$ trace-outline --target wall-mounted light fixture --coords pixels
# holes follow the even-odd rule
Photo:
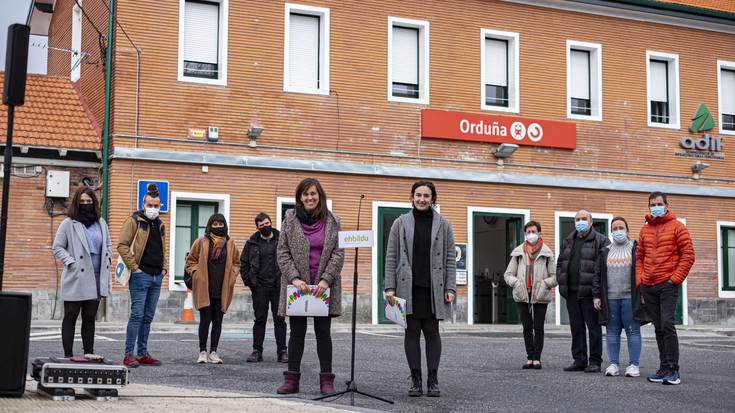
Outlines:
[[[259,136],[261,135],[264,130],[264,128],[260,126],[254,126],[254,125],[249,127],[247,131],[247,135],[249,139],[249,146],[254,149],[257,145],[256,141]]]
[[[691,166],[692,174],[692,179],[700,179],[702,171],[710,166],[710,164],[701,162],[702,161],[697,161]]]
[[[504,159],[510,157],[519,147],[519,145],[515,144],[506,143],[502,143],[493,151],[493,155],[496,157],[498,166],[504,166]]]

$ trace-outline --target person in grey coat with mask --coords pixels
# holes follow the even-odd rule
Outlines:
[[[61,295],[64,305],[64,318],[62,324],[62,341],[65,357],[72,357],[76,321],[81,311],[82,319],[81,333],[85,357],[89,359],[98,359],[94,352],[95,319],[101,297],[107,297],[110,287],[110,269],[112,253],[112,245],[107,224],[100,216],[100,207],[96,193],[91,187],[82,186],[74,193],[67,215],[58,228],[53,245],[53,251],[56,258],[64,263],[64,269],[61,278]]]
[[[437,374],[441,355],[441,341],[439,333],[439,320],[451,318],[451,303],[456,295],[456,280],[455,243],[451,225],[435,208],[437,193],[434,184],[428,181],[419,181],[414,184],[411,191],[413,209],[396,220],[392,225],[387,246],[384,284],[387,303],[394,305],[394,297],[406,298],[407,327],[404,342],[405,351],[411,374],[411,386],[408,393],[411,397],[422,396],[420,335],[423,331],[426,344],[426,355],[428,371],[427,384],[427,396],[440,397]]]

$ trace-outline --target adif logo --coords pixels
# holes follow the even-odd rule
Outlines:
[[[691,122],[689,128],[690,132],[695,133],[707,131],[713,129],[715,126],[715,122],[713,117],[704,103],[701,103],[697,109]]]

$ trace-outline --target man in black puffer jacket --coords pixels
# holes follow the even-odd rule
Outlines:
[[[601,372],[602,359],[602,332],[598,312],[602,308],[601,276],[602,256],[603,248],[610,243],[609,239],[592,227],[592,216],[587,210],[580,210],[575,217],[575,230],[563,240],[557,263],[557,277],[560,293],[566,300],[572,337],[572,354],[575,362],[563,371]],[[589,358],[587,352],[586,330],[589,330]]]

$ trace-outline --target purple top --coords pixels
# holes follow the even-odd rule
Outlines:
[[[309,260],[309,272],[310,277],[309,284],[313,285],[318,282],[317,278],[322,252],[324,247],[326,224],[326,220],[324,219],[317,222],[312,225],[307,225],[301,222],[301,227],[306,238],[310,245]]]

